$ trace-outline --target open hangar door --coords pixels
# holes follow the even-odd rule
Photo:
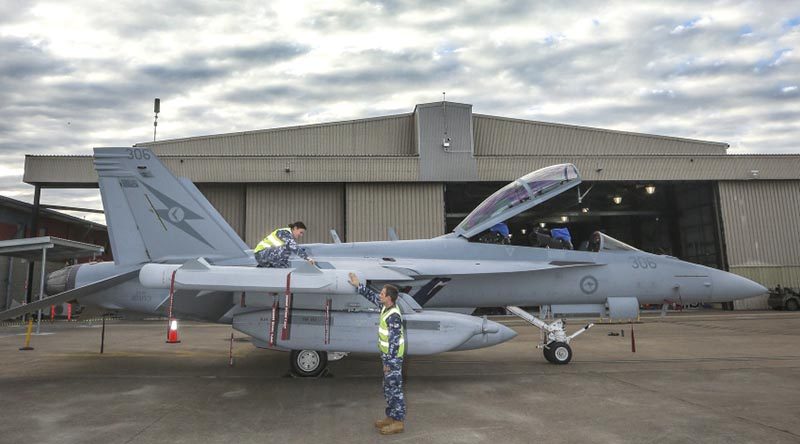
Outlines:
[[[680,259],[721,269],[726,267],[721,240],[718,199],[715,182],[584,182],[578,188],[567,191],[546,202],[516,216],[506,222],[511,235],[510,244],[522,246],[537,246],[536,230],[548,232],[553,228],[569,228],[574,249],[586,248],[592,232],[599,231],[647,252],[674,256]],[[492,182],[480,183],[449,183],[445,185],[446,228],[449,233],[481,202],[505,184]]]

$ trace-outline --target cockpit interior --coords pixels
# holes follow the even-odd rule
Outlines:
[[[537,170],[507,184],[492,182],[468,183],[449,183],[445,185],[445,203],[447,230],[475,242],[494,243],[545,248],[557,248],[590,251],[625,251],[638,250],[674,256],[684,260],[719,268],[723,268],[719,227],[719,207],[712,182],[639,182],[583,181],[576,167],[570,164],[561,164]]]

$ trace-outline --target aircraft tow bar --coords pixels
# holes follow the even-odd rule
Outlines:
[[[537,347],[543,349],[544,355],[547,360],[555,364],[565,364],[571,361],[572,353],[569,343],[578,336],[595,325],[590,323],[570,335],[566,334],[563,321],[559,319],[549,323],[543,321],[517,306],[507,306],[506,309],[511,313],[540,329],[543,333],[542,343],[538,344]]]

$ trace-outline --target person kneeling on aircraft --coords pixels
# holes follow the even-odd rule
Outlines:
[[[289,256],[293,253],[305,260],[314,265],[315,261],[309,257],[305,249],[299,246],[296,240],[301,238],[305,234],[306,228],[304,222],[298,221],[284,228],[278,228],[265,237],[254,249],[254,255],[259,267],[266,268],[290,268]]]

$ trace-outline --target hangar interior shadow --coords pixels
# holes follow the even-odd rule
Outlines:
[[[536,246],[536,232],[548,232],[553,228],[568,228],[572,237],[574,249],[585,249],[592,232],[599,231],[647,252],[670,255],[686,261],[726,270],[722,240],[717,185],[713,182],[584,182],[577,188],[568,191],[507,221],[513,245]],[[449,183],[445,185],[446,228],[448,232],[452,231],[466,215],[505,183],[488,182],[484,183]],[[579,203],[578,194],[585,194]]]

